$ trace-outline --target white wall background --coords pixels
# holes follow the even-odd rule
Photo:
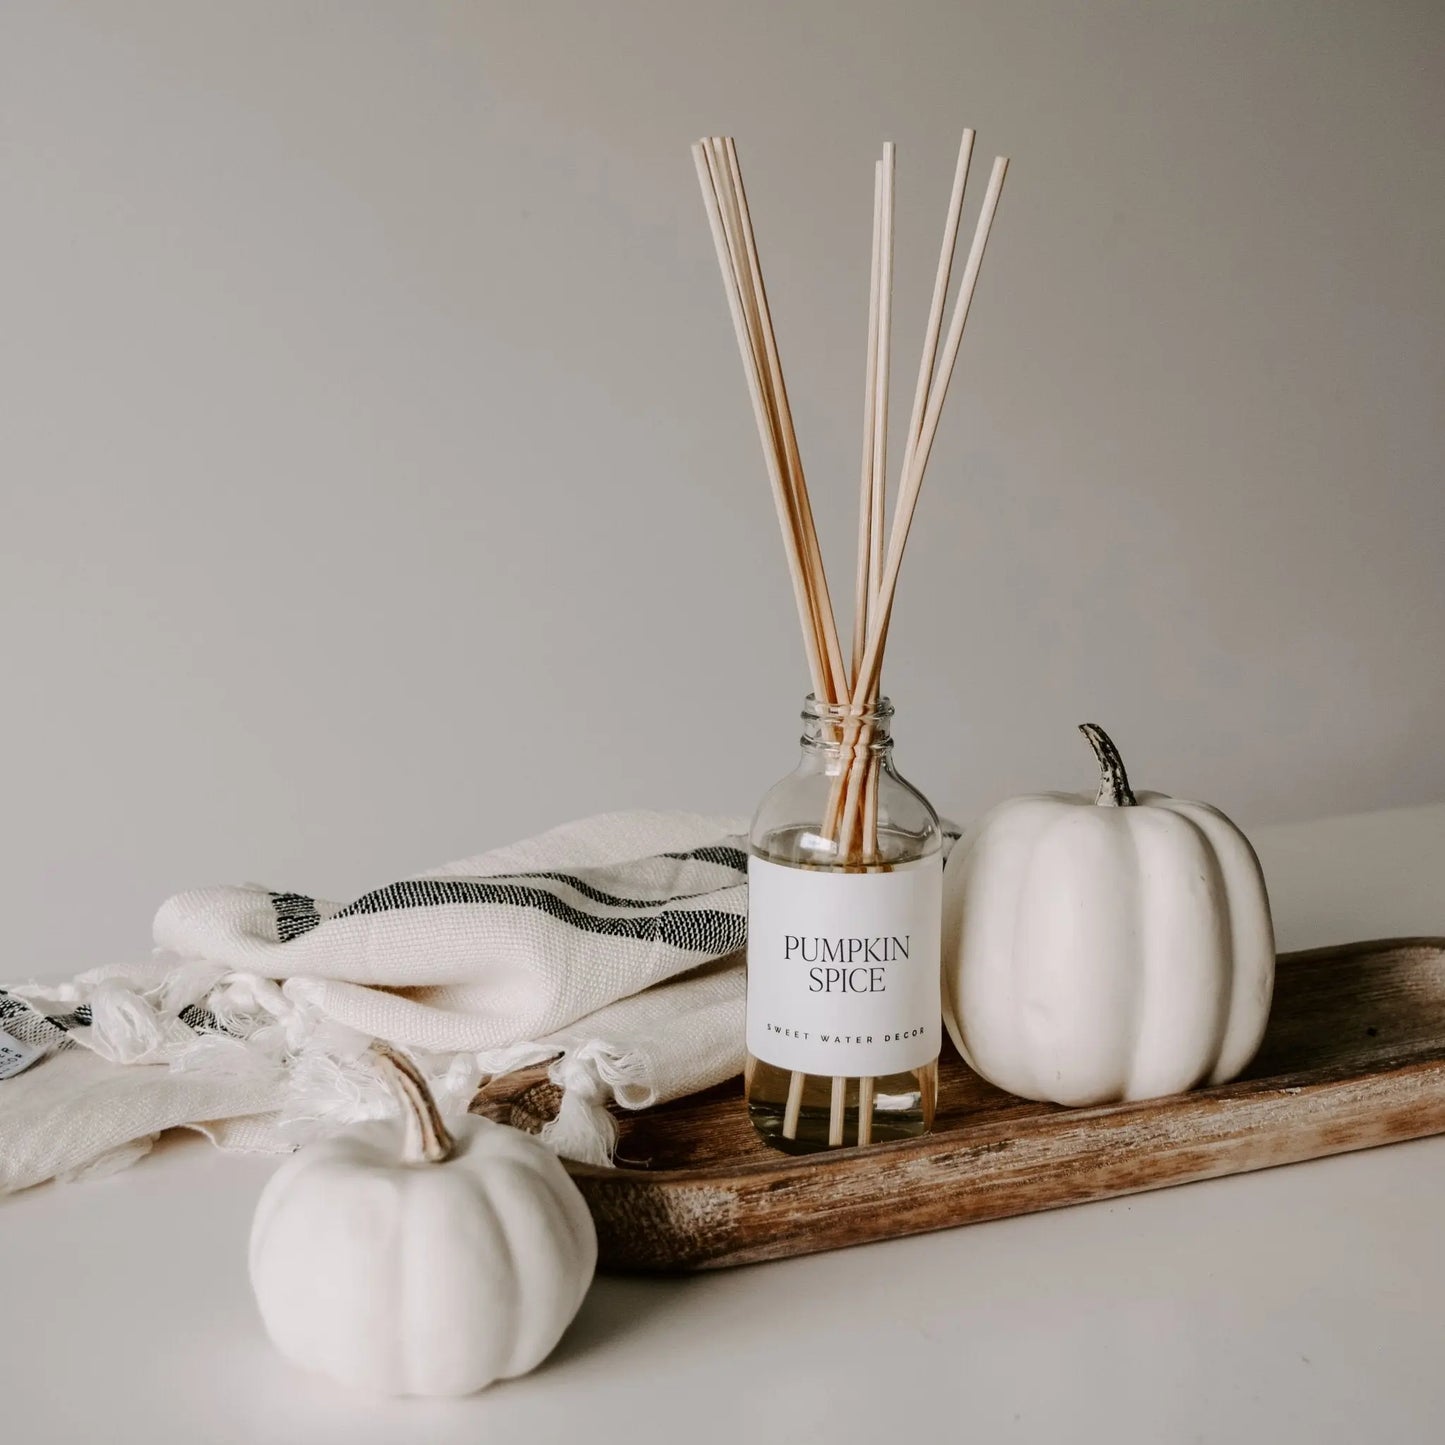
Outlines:
[[[1211,799],[1255,823],[1443,797],[1445,373],[1445,9],[1435,3],[738,3],[55,3],[9,0],[0,12],[0,389],[6,682],[1,720],[8,976],[123,957],[145,947],[151,908],[168,890],[251,878],[338,895],[595,810],[640,804],[744,811],[790,762],[804,671],[770,503],[687,149],[698,133],[739,135],[816,501],[841,588],[854,519],[872,160],[886,137],[900,147],[898,373],[911,380],[958,130],[979,128],[974,205],[995,150],[1014,162],[908,561],[886,684],[899,705],[900,760],[942,807],[961,817],[1014,790],[1090,784],[1091,764],[1073,724],[1095,717],[1123,744],[1137,783]]]

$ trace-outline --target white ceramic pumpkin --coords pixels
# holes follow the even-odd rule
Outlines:
[[[578,1310],[594,1273],[597,1251],[595,1229],[585,1202],[556,1156],[537,1140],[515,1129],[469,1115],[444,1126],[424,1082],[407,1060],[379,1048],[408,1101],[407,1119],[369,1124],[300,1151],[271,1178],[257,1206],[250,1243],[250,1276],[263,1320],[274,1345],[293,1362],[351,1386],[384,1394],[461,1395],[532,1369],[548,1355]]]
[[[1089,723],[1081,727],[1100,760],[1101,782],[1097,795],[1044,794],[1010,799],[992,810],[952,852],[945,875],[943,985],[946,1023],[964,1059],[984,1078],[1018,1096],[1072,1105],[1150,1098],[1229,1081],[1249,1064],[1264,1034],[1273,987],[1274,939],[1264,879],[1252,845],[1228,819],[1210,806],[1131,790],[1120,756],[1103,730]]]

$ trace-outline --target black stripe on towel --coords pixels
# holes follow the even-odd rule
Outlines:
[[[495,875],[479,881],[494,882],[506,882],[525,885],[531,882],[554,882],[562,884],[586,898],[603,906],[655,910],[669,903],[674,904],[712,895],[719,891],[719,884],[689,893],[673,893],[666,897],[636,898],[611,894],[585,882],[576,875],[546,872],[533,872],[521,874]]]
[[[81,1004],[73,1012],[63,1015],[46,1015],[47,1021],[60,1029],[68,1031],[74,1028],[86,1028],[92,1026],[92,1010],[90,1004]]]
[[[718,892],[721,887],[736,886],[723,883],[686,893],[674,893],[665,898],[636,898],[609,893],[586,882],[579,875],[556,872],[529,871],[525,873],[494,875],[483,881],[525,884],[532,880],[558,882],[594,902],[613,907],[656,909],[667,903],[678,903]],[[710,845],[687,852],[668,852],[655,856],[678,862],[697,862],[726,868],[740,875],[736,883],[745,882],[747,870],[747,855],[737,849]]]
[[[707,845],[688,852],[666,853],[661,856],[682,861],[699,861],[725,867],[746,874],[748,865],[747,853],[739,849],[722,845]]]
[[[685,950],[719,955],[740,949],[746,941],[746,921],[742,916],[712,909],[674,909],[665,904],[657,913],[636,917],[602,917],[579,910],[544,889],[488,880],[432,879],[397,883],[368,894],[337,913],[336,918],[384,913],[406,909],[461,904],[481,904],[533,908],[583,932],[653,942]]]
[[[68,1028],[76,1016],[72,1015],[53,1018],[42,1013],[27,1001],[0,989],[0,1027],[12,1037],[23,1043],[42,1050],[75,1047],[68,1035]]]
[[[270,895],[275,915],[278,940],[285,943],[314,929],[321,922],[314,898],[297,893],[273,892]]]
[[[232,1030],[222,1026],[212,1011],[201,1004],[192,1004],[181,1008],[177,1015],[179,1021],[197,1033],[217,1033],[231,1036]]]
[[[455,902],[487,902],[534,907],[585,931],[615,935],[627,933],[626,929],[603,927],[609,921],[598,919],[537,888],[527,886],[530,881],[560,883],[586,899],[604,906],[648,910],[652,916],[664,908],[716,893],[726,883],[692,893],[674,894],[666,898],[632,898],[603,891],[574,874],[538,871],[476,880],[454,879],[420,880],[392,885],[364,896],[333,916],[344,917]],[[297,893],[270,892],[279,941],[286,942],[312,931],[322,922],[314,898]],[[664,853],[656,856],[679,862],[698,862],[728,869],[739,875],[738,884],[746,880],[747,855],[739,849],[712,844],[691,851]],[[406,890],[424,890],[432,883],[444,889],[449,885],[466,884],[485,891],[485,896],[424,896]],[[681,944],[685,947],[711,948],[711,944]],[[694,910],[696,917],[715,913],[711,910]],[[651,917],[630,921],[648,926]],[[629,934],[638,937],[653,937],[645,931]],[[732,917],[718,911],[716,917]]]

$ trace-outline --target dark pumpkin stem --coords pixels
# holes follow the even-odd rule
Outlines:
[[[424,1078],[409,1058],[379,1040],[369,1046],[377,1058],[383,1073],[402,1099],[414,1127],[408,1134],[413,1145],[419,1144],[419,1157],[412,1157],[408,1162],[443,1163],[455,1152],[455,1141],[446,1128],[435,1100]]]
[[[1092,723],[1080,724],[1079,729],[1090,743],[1099,762],[1101,774],[1099,787],[1095,802],[1100,806],[1113,807],[1135,806],[1137,800],[1130,786],[1125,768],[1117,747],[1101,727]]]

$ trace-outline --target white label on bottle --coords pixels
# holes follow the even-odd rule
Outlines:
[[[792,867],[752,857],[749,861],[749,912],[747,986],[747,1048],[754,1057],[782,1068],[820,1076],[873,1077],[910,1070],[937,1058],[941,1044],[940,957],[942,859],[937,856],[870,875]]]

